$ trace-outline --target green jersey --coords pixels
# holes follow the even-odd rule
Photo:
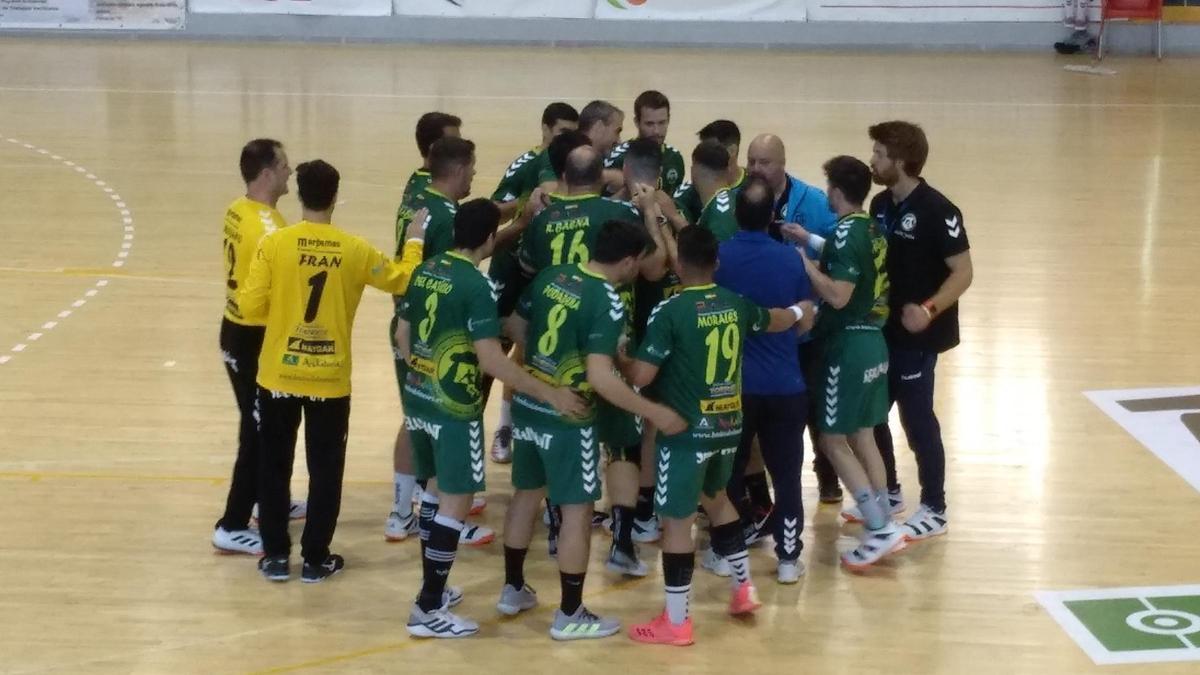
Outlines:
[[[402,238],[404,232],[401,226],[402,221],[406,227],[412,212],[408,210],[407,206],[411,198],[425,189],[431,181],[431,174],[426,169],[417,169],[410,176],[403,191],[400,204],[397,210],[395,231],[397,257],[403,246],[404,242]]]
[[[625,327],[625,306],[618,292],[605,278],[586,269],[582,263],[553,266],[543,270],[526,289],[517,305],[516,312],[528,322],[525,351],[525,367],[534,376],[552,385],[568,387],[587,398],[591,404],[584,418],[565,418],[545,404],[518,392],[514,399],[516,405],[538,413],[537,418],[545,424],[579,426],[595,424],[597,410],[594,392],[587,381],[586,362],[589,353],[615,356],[619,339]]]
[[[676,207],[690,224],[696,224],[701,216],[705,206],[701,201],[699,194],[692,182],[684,182],[673,196]],[[738,180],[728,188],[735,194],[744,185],[747,179],[747,174],[744,169],[740,169],[741,174]]]
[[[821,306],[814,331],[814,336],[824,336],[848,328],[881,328],[887,322],[889,282],[886,268],[887,238],[869,216],[862,212],[847,215],[838,221],[832,235],[828,237],[820,258],[820,269],[834,280],[851,282],[856,285],[849,301],[842,309],[836,309],[826,303]]]
[[[500,203],[507,203],[518,201],[523,205],[535,188],[540,185],[539,174],[543,164],[548,165],[548,154],[540,148],[534,148],[524,153],[511,162],[500,182],[491,196],[492,201]]]
[[[469,259],[453,250],[433,257],[421,265],[413,276],[401,306],[402,317],[410,324],[410,356],[402,393],[406,414],[441,419],[469,420],[477,418],[483,412],[482,377],[473,343],[478,340],[497,337],[499,333],[495,292],[487,279]]]
[[[652,388],[657,400],[672,408],[688,422],[689,430],[671,440],[680,439],[699,452],[736,447],[740,437],[742,422],[741,384],[742,348],[747,334],[765,331],[770,322],[769,312],[737,294],[713,284],[683,288],[677,295],[661,303],[651,314],[644,339],[638,351],[637,359],[661,367]]]
[[[658,188],[662,190],[669,195],[673,195],[680,187],[683,182],[685,170],[684,161],[680,152],[669,144],[663,144],[663,157]],[[623,169],[624,157],[631,143],[627,141],[617,146],[605,160],[605,168]]]
[[[453,248],[454,222],[458,203],[431,187],[427,185],[419,191],[412,194],[401,207],[398,213],[396,228],[396,238],[397,246],[395,256],[399,257],[406,239],[407,229],[416,211],[424,208],[428,209],[423,257],[426,260]]]
[[[722,242],[730,238],[737,232],[739,228],[734,209],[734,190],[726,188],[717,192],[704,207],[696,224],[712,232],[718,241]]]
[[[519,251],[520,263],[530,272],[535,274],[548,267],[561,264],[587,262],[590,257],[590,250],[602,225],[609,220],[620,220],[638,223],[643,221],[640,213],[630,204],[590,194],[570,196],[551,194],[550,205],[533,219],[523,234]]]

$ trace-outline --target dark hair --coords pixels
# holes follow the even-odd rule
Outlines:
[[[628,257],[638,258],[655,250],[656,245],[643,224],[619,220],[611,220],[604,223],[601,227],[591,251],[591,259],[598,263],[607,264],[616,263]]]
[[[725,146],[715,139],[707,139],[697,145],[692,154],[692,163],[711,171],[720,173],[726,171],[729,165],[730,155]]]
[[[769,184],[760,177],[750,177],[737,193],[735,200],[735,216],[740,228],[749,231],[765,231],[775,219],[775,200],[773,192]]]
[[[462,126],[462,119],[450,114],[439,112],[430,112],[422,115],[417,122],[415,135],[417,147],[422,158],[428,157],[431,148],[434,143],[444,137],[446,127],[452,127],[456,128]]]
[[[624,164],[634,176],[650,182],[652,187],[657,187],[658,178],[661,171],[663,159],[663,149],[656,141],[646,138],[639,138],[629,142],[624,155]]]
[[[701,141],[711,140],[715,140],[725,146],[734,145],[740,146],[741,142],[741,133],[737,124],[732,121],[721,119],[712,122],[704,126],[697,134]]]
[[[312,211],[326,211],[332,207],[338,192],[340,181],[340,175],[336,168],[322,160],[318,159],[302,163],[296,167],[296,179],[300,201],[305,208]]]
[[[894,161],[903,161],[904,171],[909,177],[919,177],[927,160],[929,149],[924,130],[918,125],[903,121],[890,121],[871,126],[868,130],[869,138],[885,146],[888,158]]]
[[[681,263],[689,268],[701,271],[716,269],[719,250],[719,244],[714,234],[706,228],[694,225],[682,229],[679,233],[677,239],[678,256]]]
[[[606,101],[600,100],[596,100],[588,103],[580,112],[578,129],[585,133],[597,124],[602,122],[606,124],[615,115],[621,113],[620,109]]]
[[[454,219],[454,247],[471,250],[480,248],[493,235],[497,232],[501,216],[498,206],[489,199],[483,198],[477,198],[464,203],[459,206]]]
[[[573,106],[563,102],[553,102],[546,107],[543,113],[541,123],[547,127],[553,127],[557,122],[562,121],[579,122],[579,114]]]
[[[670,103],[667,97],[659,91],[653,90],[647,90],[642,93],[635,99],[634,106],[634,116],[636,121],[641,119],[643,110],[650,110],[667,109],[669,116],[670,110]]]
[[[574,149],[567,157],[563,178],[568,186],[584,186],[593,185],[601,181],[603,173],[603,160],[599,153],[589,146]]]
[[[871,171],[868,165],[854,157],[842,155],[828,160],[823,167],[830,189],[838,189],[847,201],[855,205],[862,205],[870,191],[872,180]]]
[[[240,169],[244,182],[248,184],[256,180],[263,170],[272,168],[278,159],[278,150],[282,149],[282,144],[278,141],[271,139],[261,138],[249,141],[243,148],[240,157]]]
[[[436,180],[447,177],[457,168],[469,165],[475,156],[475,144],[471,141],[455,137],[445,137],[435,142],[429,150],[429,171],[432,178]]]
[[[567,130],[552,139],[547,149],[550,164],[555,175],[561,179],[564,174],[567,157],[571,151],[581,146],[590,145],[590,139],[584,134],[577,130]]]

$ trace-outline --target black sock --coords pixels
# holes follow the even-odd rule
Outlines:
[[[672,623],[678,625],[687,620],[688,610],[695,559],[694,553],[670,553],[663,551],[662,559],[666,596],[666,611]]]
[[[524,588],[525,582],[523,574],[523,565],[528,549],[526,548],[519,549],[510,547],[506,545],[504,548],[505,570],[505,583],[514,587],[515,589],[520,590]]]
[[[636,513],[636,518],[641,521],[647,521],[653,518],[654,510],[653,499],[655,487],[640,487],[637,500]]]
[[[729,556],[738,551],[740,542],[742,550],[744,546],[744,533],[740,521],[734,521],[720,526],[710,526],[709,530],[711,546],[714,552],[723,557]]]
[[[418,531],[421,548],[422,557],[424,557],[431,529],[434,519],[438,512],[440,504],[435,502],[430,502],[423,500],[419,503],[418,520]]]
[[[744,481],[746,492],[752,505],[756,511],[767,511],[773,508],[773,501],[771,497],[766,473],[766,471],[745,475]]]
[[[560,572],[561,592],[561,611],[568,616],[574,615],[581,605],[584,582],[586,573],[573,574]]]
[[[635,550],[632,538],[633,523],[635,512],[633,507],[615,505],[612,507],[614,532],[614,543],[617,549],[629,555],[635,555]]]
[[[556,539],[561,528],[562,517],[560,507],[551,503],[547,499],[546,503],[549,516],[548,537]]]
[[[459,521],[440,515],[433,520],[423,560],[424,578],[418,601],[420,609],[427,612],[440,608],[443,603],[443,595],[447,582],[449,573],[454,561],[463,524]]]

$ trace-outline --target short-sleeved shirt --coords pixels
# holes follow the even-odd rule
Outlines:
[[[539,175],[542,165],[548,164],[548,154],[540,148],[534,148],[517,157],[509,165],[491,197],[492,201],[504,204],[516,201],[523,204],[536,187],[540,186]]]
[[[699,194],[693,183],[688,181],[681,184],[679,188],[673,195],[676,207],[685,218],[689,224],[695,224],[699,219],[704,207]],[[740,169],[740,178],[732,185],[727,188],[734,191],[741,190],[747,179],[747,174],[744,169]]]
[[[812,299],[811,285],[801,257],[792,247],[774,240],[764,231],[754,232],[742,230],[720,245],[719,264],[714,280],[721,286],[735,292],[764,307],[786,307],[802,300]],[[754,335],[746,339],[743,363],[743,391],[755,395],[795,395],[806,391],[799,360],[797,333],[790,330],[777,333]]]
[[[732,291],[710,284],[683,288],[676,296],[662,302],[651,314],[644,339],[638,350],[637,359],[660,367],[652,388],[654,397],[680,414],[689,424],[688,430],[670,438],[672,442],[686,443],[700,452],[737,446],[742,427],[741,372],[744,340],[748,334],[765,331],[770,323],[769,312]]]
[[[453,248],[454,221],[457,210],[456,202],[427,184],[423,189],[412,194],[399,211],[396,228],[396,256],[399,256],[407,236],[407,230],[416,212],[423,208],[428,209],[429,215],[425,225],[425,258],[429,259]]]
[[[410,324],[410,356],[402,394],[405,411],[413,415],[430,415],[459,420],[476,419],[483,411],[482,375],[473,342],[498,336],[500,331],[496,308],[496,295],[488,280],[469,259],[454,250],[426,260],[414,275],[401,306],[402,317]]]
[[[820,269],[834,280],[854,283],[854,289],[847,304],[838,310],[825,302],[820,308],[814,333],[819,339],[846,329],[882,329],[888,318],[888,299],[889,287],[886,263],[888,252],[887,239],[872,219],[864,213],[852,213],[840,219],[825,244],[820,260]]]
[[[266,235],[286,226],[284,218],[275,208],[243,196],[234,201],[226,210],[223,228],[223,254],[225,265],[226,304],[225,318],[235,324],[250,326],[261,326],[262,322],[247,319],[242,313],[237,301],[237,294],[244,284],[260,240]]]
[[[734,207],[734,198],[735,192],[728,187],[717,192],[704,207],[696,224],[712,232],[719,242],[724,242],[733,236],[739,229]]]
[[[526,289],[517,305],[516,313],[527,321],[525,367],[535,377],[554,386],[568,387],[586,398],[590,403],[588,412],[581,418],[564,418],[548,405],[521,393],[515,394],[514,403],[532,411],[546,424],[577,426],[591,425],[596,422],[597,403],[595,394],[587,380],[586,362],[589,353],[615,356],[619,339],[626,325],[625,306],[616,289],[603,277],[589,270],[583,264],[554,265],[541,271]]]
[[[620,220],[637,223],[643,221],[640,213],[631,204],[591,194],[567,196],[553,193],[549,198],[550,205],[533,219],[523,234],[518,256],[523,267],[533,274],[553,265],[587,262],[590,258],[590,250],[602,225],[609,220]]]
[[[411,212],[406,211],[408,202],[412,197],[426,188],[431,181],[431,174],[426,169],[417,169],[412,173],[407,181],[401,197],[400,204],[397,209],[395,234],[396,238],[396,251],[401,250],[405,241],[401,237],[403,233],[400,226],[405,213],[411,218]]]
[[[672,196],[680,187],[683,182],[685,170],[682,154],[670,144],[663,144],[663,156],[658,188]],[[624,158],[631,142],[627,141],[616,146],[604,162],[605,168],[622,169]]]
[[[890,190],[883,191],[872,200],[870,212],[887,234],[889,247],[887,266],[891,283],[890,305],[892,309],[887,334],[890,346],[941,353],[953,348],[960,343],[959,304],[938,308],[939,313],[926,330],[918,334],[909,333],[901,324],[902,308],[908,303],[922,304],[936,293],[951,273],[944,260],[968,251],[970,246],[962,213],[952,202],[923,180],[900,204],[895,202]]]

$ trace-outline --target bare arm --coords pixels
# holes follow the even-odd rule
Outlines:
[[[796,326],[800,332],[806,332],[811,329],[815,318],[815,310],[811,301],[802,301],[788,308],[773,308],[769,310],[770,320],[766,332],[772,333],[785,331]],[[802,313],[798,320],[793,308],[797,309]]]
[[[800,254],[815,293],[823,300],[836,309],[840,309],[846,306],[850,300],[855,286],[853,282],[835,280],[820,270],[818,265],[808,257],[806,252],[801,248]]]
[[[411,329],[411,325],[406,319],[399,319],[394,337],[397,350],[405,362],[408,362],[411,356],[410,333]]]
[[[494,337],[473,342],[481,367],[486,373],[524,393],[549,403],[561,414],[573,417],[582,417],[588,406],[578,395],[566,388],[552,386],[535,378],[510,359],[501,348],[499,340]]]
[[[598,394],[614,405],[644,418],[668,435],[678,433],[687,427],[686,423],[676,412],[665,406],[653,402],[641,396],[622,380],[615,371],[612,357],[604,354],[589,354],[587,358],[587,375],[588,381]]]
[[[504,206],[501,206],[502,214],[501,222],[505,222],[508,217],[516,216],[512,223],[498,232],[496,238],[496,248],[500,249],[515,245],[517,241],[535,216],[547,206],[547,200],[546,193],[540,188],[536,188],[530,196],[523,209],[518,213],[516,209],[517,202],[509,202],[512,207],[510,216],[505,216]]]
[[[633,185],[634,200],[642,214],[645,228],[656,244],[656,250],[650,255],[645,257],[640,264],[640,275],[648,281],[656,281],[662,278],[667,273],[667,246],[658,223],[661,212],[656,201],[656,190],[641,183]]]
[[[640,360],[634,360],[628,375],[629,382],[634,386],[641,388],[647,386],[654,381],[659,371],[659,366]]]
[[[523,351],[525,346],[528,323],[528,321],[514,312],[505,320],[504,327],[504,331],[508,338]]]

